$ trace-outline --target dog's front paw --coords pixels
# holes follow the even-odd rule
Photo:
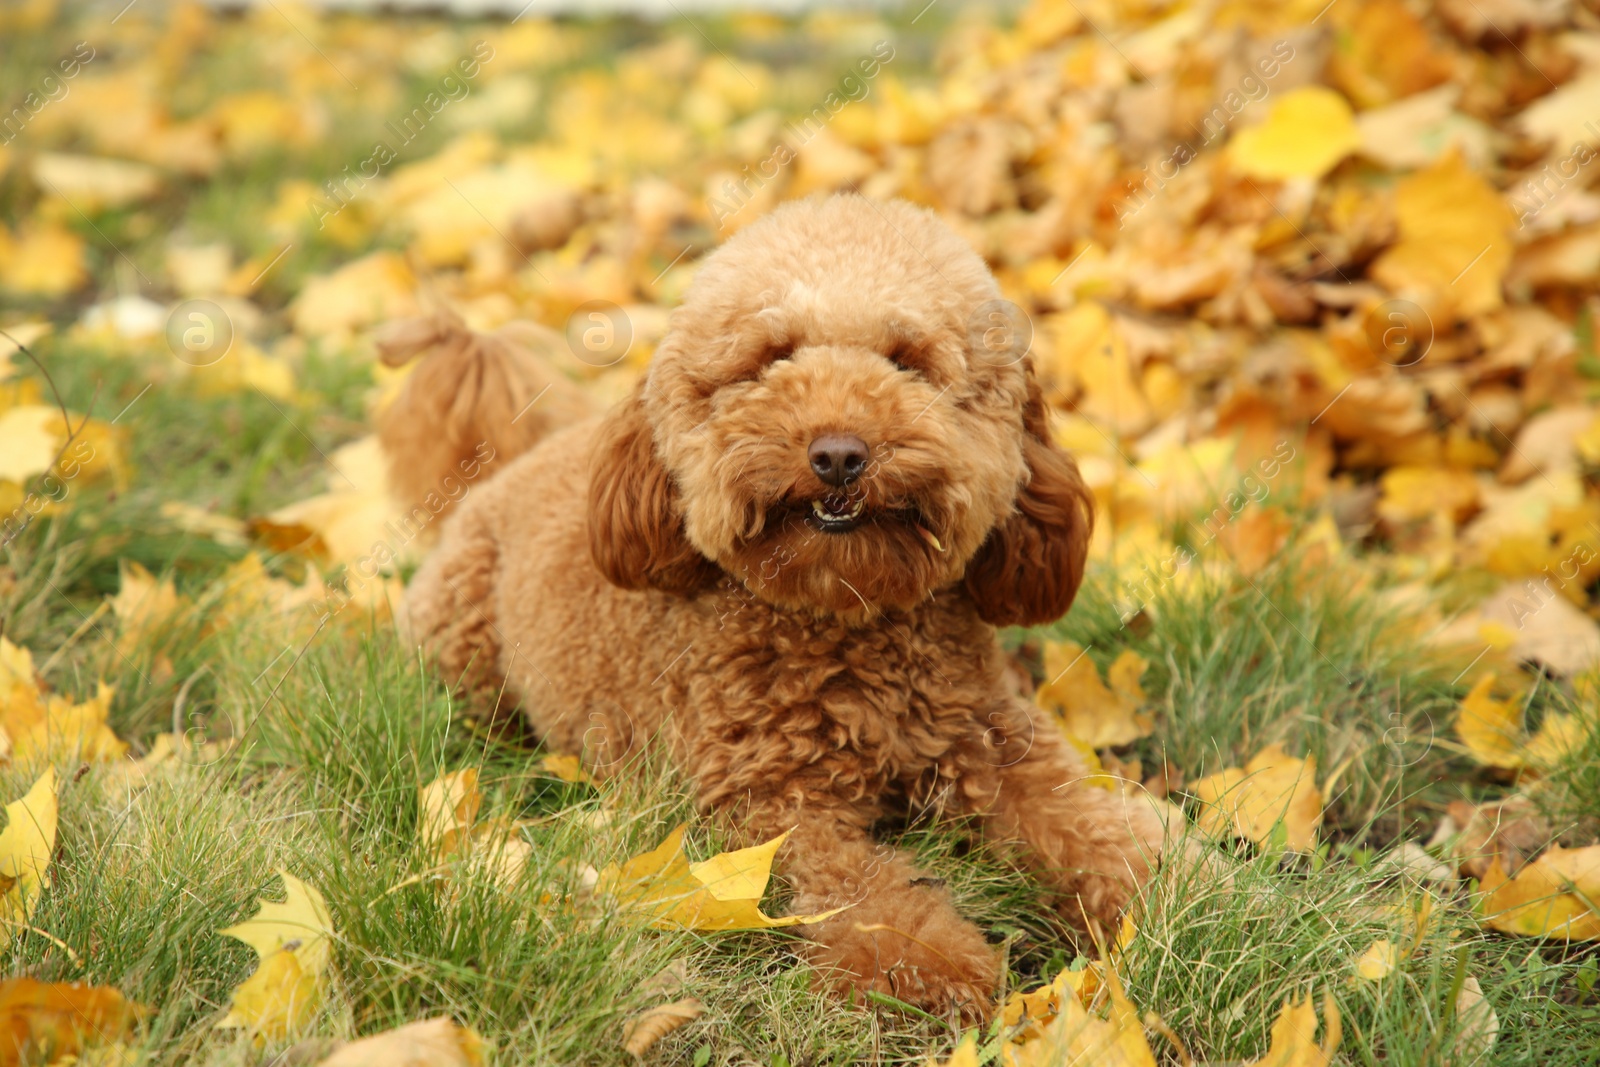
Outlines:
[[[992,995],[1000,980],[997,953],[985,940],[981,931],[955,911],[946,894],[935,886],[910,884],[888,891],[878,891],[859,904],[807,931],[812,943],[807,960],[819,970],[819,979],[844,993],[883,993],[942,1017],[958,1016],[965,1024],[984,1022],[992,1010]]]

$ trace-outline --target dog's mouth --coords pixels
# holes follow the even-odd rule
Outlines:
[[[810,499],[808,507],[800,508],[806,522],[813,528],[825,533],[836,534],[847,533],[867,524],[887,520],[899,522],[909,527],[930,547],[941,554],[947,549],[917,510],[908,508],[870,508],[864,498],[847,494]]]
[[[860,498],[852,499],[845,495],[811,499],[808,519],[812,525],[824,532],[833,533],[845,533],[861,525],[867,512],[866,501]]]

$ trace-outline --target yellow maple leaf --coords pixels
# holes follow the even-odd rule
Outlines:
[[[1586,726],[1574,715],[1550,712],[1543,717],[1539,729],[1531,735],[1525,731],[1523,706],[1519,700],[1497,700],[1491,694],[1497,676],[1491,672],[1481,677],[1459,706],[1455,723],[1456,732],[1473,758],[1484,765],[1509,770],[1524,768],[1545,769],[1561,762],[1577,749],[1586,733]]]
[[[1108,670],[1109,686],[1102,680],[1095,665],[1078,644],[1067,642],[1046,642],[1043,659],[1046,679],[1034,694],[1037,705],[1055,713],[1056,720],[1066,734],[1090,750],[1128,744],[1153,732],[1154,718],[1138,710],[1147,699],[1138,681],[1149,664],[1131,650],[1123,650]]]
[[[215,1027],[245,1029],[260,1038],[278,1041],[304,1029],[320,1008],[326,991],[331,954],[332,921],[323,896],[317,889],[280,870],[287,896],[283,904],[261,899],[254,917],[218,932],[250,945],[261,958],[257,970],[233,991],[229,1012]]]
[[[119,591],[111,601],[112,610],[119,623],[117,650],[126,656],[173,620],[180,606],[180,600],[171,577],[157,580],[141,563],[122,559],[119,563],[120,580]]]
[[[459,1025],[446,1016],[408,1024],[346,1044],[318,1063],[317,1067],[478,1067],[482,1062],[482,1040],[474,1031]]]
[[[1360,137],[1350,105],[1340,94],[1326,87],[1311,85],[1289,91],[1273,104],[1264,122],[1237,132],[1228,147],[1228,160],[1233,169],[1249,177],[1272,181],[1296,178],[1320,178],[1360,145]]]
[[[416,538],[433,517],[426,508],[416,509],[408,519],[388,492],[387,461],[375,434],[342,446],[329,457],[328,491],[278,509],[253,524],[256,531],[278,550],[298,549],[330,563],[360,564],[363,577],[372,566],[382,570],[415,551]]]
[[[482,801],[476,768],[469,768],[444,775],[419,790],[420,823],[419,836],[424,848],[442,860],[465,857],[492,876],[497,884],[510,885],[518,879],[531,855],[531,846],[521,835],[521,825],[511,819],[499,818],[478,822]]]
[[[1342,1036],[1341,1015],[1332,994],[1324,993],[1323,1009],[1324,1039],[1320,1045],[1314,1040],[1318,1024],[1316,1011],[1308,993],[1302,1000],[1287,997],[1271,1030],[1271,1042],[1268,1052],[1261,1058],[1247,1062],[1241,1067],[1329,1067]]]
[[[6,805],[6,827],[0,834],[0,887],[4,888],[0,901],[0,919],[4,919],[4,932],[0,934],[0,943],[8,943],[16,930],[30,921],[40,896],[51,884],[49,868],[55,847],[58,815],[57,784],[54,768],[49,766],[23,797]]]
[[[1497,855],[1481,881],[1478,909],[1487,926],[1500,932],[1535,937],[1558,937],[1570,940],[1600,940],[1600,845],[1569,850],[1556,844],[1508,880]]]
[[[85,257],[85,241],[76,233],[55,222],[26,224],[13,239],[0,226],[0,288],[35,296],[58,297],[79,289],[88,279]]]
[[[1452,151],[1432,166],[1401,181],[1395,190],[1395,208],[1400,239],[1371,267],[1371,276],[1394,292],[1418,294],[1433,303],[1454,308],[1466,316],[1491,311],[1502,304],[1501,283],[1512,258],[1515,215],[1499,192]]]
[[[680,825],[657,848],[618,865],[609,865],[601,871],[595,891],[611,896],[622,911],[645,915],[649,924],[657,928],[714,931],[764,929],[819,922],[842,911],[843,907],[816,914],[770,918],[761,912],[758,905],[769,880],[774,855],[789,835],[783,834],[763,844],[718,855],[694,864],[685,857],[683,841],[686,827]]]
[[[1144,1035],[1140,1014],[1127,999],[1114,968],[1105,968],[1106,1018],[1091,1012],[1076,995],[1060,997],[1060,1011],[1035,1039],[1007,1044],[1002,1051],[1002,1062],[1009,1067],[1065,1067],[1155,1067],[1156,1061]]]
[[[576,784],[596,784],[594,779],[583,769],[580,759],[576,755],[548,754],[540,760],[540,768],[546,772],[565,782]]]
[[[1302,851],[1313,848],[1323,816],[1323,797],[1316,784],[1316,759],[1310,755],[1302,759],[1287,756],[1281,744],[1273,744],[1263,749],[1242,768],[1229,768],[1195,782],[1190,790],[1202,804],[1196,824],[1213,838],[1236,834],[1259,844],[1269,842],[1280,823],[1284,828],[1286,848]]]

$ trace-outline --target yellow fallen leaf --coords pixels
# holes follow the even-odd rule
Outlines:
[[[1512,257],[1516,218],[1500,192],[1464,163],[1458,153],[1450,152],[1431,167],[1400,181],[1395,190],[1395,209],[1400,238],[1371,268],[1371,277],[1396,293],[1421,295],[1433,303],[1456,309],[1465,316],[1497,309],[1502,304],[1501,284]]]
[[[630,1019],[625,1023],[623,1033],[625,1052],[637,1058],[642,1058],[649,1049],[668,1034],[695,1020],[704,1012],[704,1006],[700,1000],[690,997],[651,1008]]]
[[[420,825],[419,836],[425,848],[443,858],[459,854],[477,818],[482,799],[478,786],[478,772],[474,767],[444,775],[419,790]]]
[[[157,194],[161,188],[161,173],[148,164],[100,157],[59,153],[41,153],[33,162],[33,176],[44,194],[58,196],[80,210],[91,213],[147,199]]]
[[[135,561],[123,560],[119,562],[120,580],[119,591],[110,603],[119,625],[117,648],[123,655],[129,655],[173,620],[180,607],[180,600],[171,577],[157,581],[143,565]]]
[[[0,918],[4,923],[0,944],[8,944],[18,929],[29,923],[40,896],[52,884],[49,869],[55,847],[58,815],[57,785],[54,768],[48,767],[23,797],[6,805],[6,827],[0,834]]]
[[[318,1063],[318,1067],[480,1067],[482,1060],[482,1041],[473,1030],[460,1026],[447,1016],[408,1024],[346,1044]]]
[[[1393,972],[1399,962],[1399,951],[1387,938],[1374,941],[1357,960],[1355,969],[1358,976],[1369,981],[1380,981]]]
[[[1002,1050],[1002,1062],[1009,1067],[1155,1067],[1156,1059],[1145,1038],[1140,1014],[1126,998],[1114,968],[1106,968],[1106,1017],[1102,1018],[1085,1007],[1076,996],[1062,997],[1059,1014],[1035,1039],[1020,1043],[1008,1043]]]
[[[1487,672],[1460,703],[1455,723],[1456,732],[1473,758],[1484,765],[1509,770],[1524,768],[1545,769],[1560,763],[1579,748],[1589,729],[1576,715],[1551,712],[1545,714],[1537,731],[1530,735],[1525,730],[1522,702],[1518,700],[1495,700],[1491,694],[1497,675]]]
[[[1481,985],[1475,976],[1467,975],[1457,996],[1455,1005],[1459,1026],[1454,1044],[1454,1049],[1458,1062],[1471,1063],[1481,1061],[1495,1045],[1499,1031],[1499,1020],[1491,1004],[1483,993]]]
[[[276,550],[298,549],[327,562],[355,564],[363,577],[389,568],[416,551],[416,538],[433,519],[426,508],[413,509],[412,515],[406,517],[390,497],[385,458],[375,434],[350,443],[336,450],[329,459],[328,491],[278,509],[253,524],[257,532]]]
[[[1471,472],[1453,469],[1415,466],[1393,466],[1380,477],[1381,496],[1377,508],[1379,516],[1392,524],[1431,519],[1441,514],[1459,523],[1476,509],[1480,499],[1480,489]]]
[[[940,1064],[931,1057],[926,1062],[929,1067],[980,1067],[979,1053],[976,1034],[969,1031],[964,1035],[947,1060]]]
[[[1249,177],[1273,181],[1297,178],[1320,178],[1360,145],[1360,136],[1351,107],[1338,92],[1314,84],[1289,91],[1273,104],[1264,122],[1236,132],[1228,148],[1228,160],[1233,169]]]
[[[1300,759],[1287,756],[1281,744],[1273,744],[1262,750],[1241,768],[1230,768],[1195,782],[1190,790],[1202,804],[1196,824],[1213,838],[1236,834],[1259,844],[1269,842],[1278,824],[1284,826],[1286,848],[1302,851],[1314,848],[1317,830],[1323,818],[1322,795],[1316,784],[1315,757]]]
[[[25,976],[0,980],[0,1063],[8,1067],[23,1064],[87,1064],[97,1062],[91,1052],[113,1047],[131,1036],[142,1009],[113,988],[72,983],[45,983]]]
[[[79,289],[88,279],[85,257],[85,242],[78,234],[56,223],[34,223],[23,226],[14,238],[0,225],[0,289],[8,289],[21,294],[48,297],[59,297]]]
[[[415,297],[417,280],[404,258],[392,251],[379,251],[345,265],[331,274],[308,279],[290,308],[295,331],[303,336],[346,336],[384,321],[412,316],[419,312]]]
[[[531,854],[531,845],[521,836],[521,825],[505,817],[478,822],[482,800],[476,768],[445,774],[419,791],[420,820],[419,835],[424,848],[441,861],[461,857],[489,873],[497,885],[510,886],[518,880]]]
[[[229,1012],[215,1027],[246,1029],[259,1039],[280,1040],[305,1029],[318,1012],[326,992],[331,955],[332,920],[321,892],[284,871],[279,871],[287,893],[283,904],[262,899],[254,917],[218,932],[254,947],[261,960],[257,970],[233,991]]]
[[[1122,651],[1106,673],[1111,685],[1103,682],[1094,663],[1076,643],[1047,641],[1044,652],[1045,680],[1034,696],[1038,706],[1053,712],[1064,733],[1090,750],[1128,744],[1153,732],[1153,717],[1138,710],[1146,698],[1139,681],[1148,663],[1130,649]]]
[[[1271,1030],[1271,1042],[1268,1052],[1261,1058],[1250,1061],[1241,1067],[1329,1067],[1342,1037],[1341,1014],[1330,991],[1324,994],[1323,1012],[1324,1040],[1319,1046],[1315,1041],[1318,1019],[1309,994],[1302,999],[1287,998]]]
[[[0,414],[0,479],[21,483],[50,469],[63,442],[59,409],[41,405],[23,405],[12,407]]]
[[[1515,877],[1508,880],[1497,856],[1480,882],[1478,908],[1487,926],[1500,932],[1535,937],[1558,937],[1570,940],[1600,940],[1600,845],[1570,850],[1556,845],[1522,868]]]
[[[565,782],[577,784],[596,784],[594,780],[582,767],[579,757],[573,755],[547,754],[540,761],[540,768]]]
[[[682,928],[703,931],[764,929],[819,922],[842,911],[843,907],[816,914],[771,918],[759,911],[759,901],[767,886],[774,856],[788,835],[783,834],[763,844],[718,855],[700,863],[690,863],[683,853],[684,826],[677,827],[658,848],[617,865],[608,865],[600,874],[595,891],[611,896],[622,911],[644,915],[649,925],[665,929]]]

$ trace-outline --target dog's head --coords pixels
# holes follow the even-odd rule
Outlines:
[[[1048,622],[1066,611],[1081,579],[1092,519],[1091,499],[1071,458],[1050,441],[1042,398],[993,278],[979,257],[930,214],[907,204],[845,196],[788,204],[739,233],[704,263],[638,391],[607,418],[592,468],[589,515],[591,552],[606,577],[618,586],[692,592],[732,575],[762,601],[856,620],[923,602],[936,591],[960,583],[986,620],[998,624]]]

